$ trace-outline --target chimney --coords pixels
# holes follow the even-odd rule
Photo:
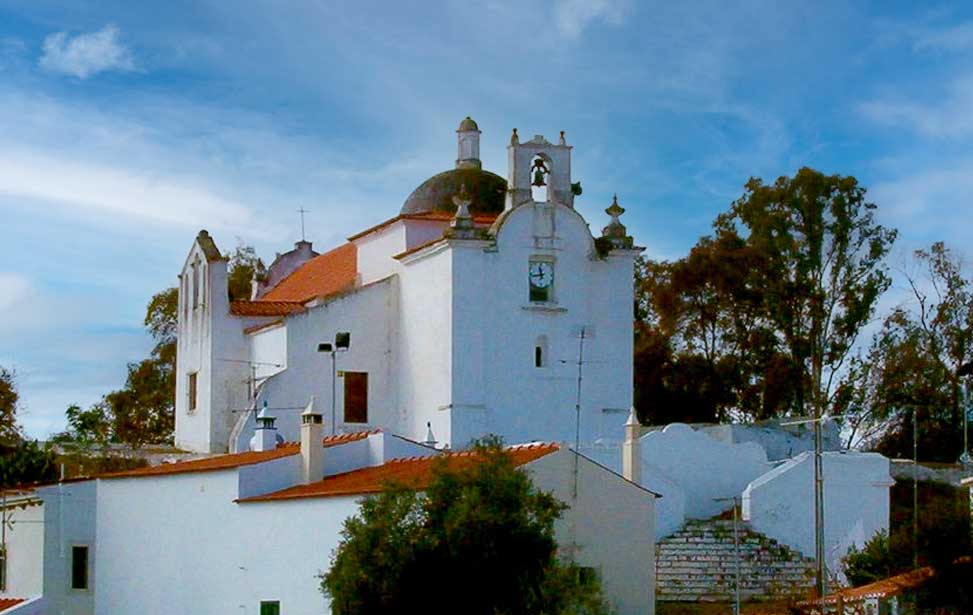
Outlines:
[[[622,449],[622,457],[623,477],[637,484],[641,484],[641,472],[642,466],[640,437],[641,435],[641,426],[636,416],[634,406],[624,426],[625,436]]]
[[[323,416],[314,411],[314,398],[313,395],[301,416],[301,444],[300,448],[302,460],[302,476],[304,484],[322,480],[324,475]]]
[[[263,406],[257,415],[256,420],[256,425],[254,434],[250,441],[250,450],[257,452],[275,450],[277,443],[277,430],[275,426],[275,417],[269,415],[267,405],[267,401],[264,401]]]

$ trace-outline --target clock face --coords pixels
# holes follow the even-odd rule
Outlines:
[[[530,262],[529,273],[529,279],[532,286],[539,288],[548,288],[553,282],[554,268],[552,263],[541,261]]]

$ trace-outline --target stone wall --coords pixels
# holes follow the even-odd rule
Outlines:
[[[657,600],[675,602],[729,602],[734,600],[737,561],[732,520],[711,520],[707,521],[690,521],[682,530],[657,544]],[[813,561],[751,529],[747,524],[740,522],[738,529],[741,600],[763,600],[806,595],[813,586],[814,565]]]

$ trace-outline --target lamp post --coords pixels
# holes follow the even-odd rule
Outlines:
[[[331,427],[332,435],[336,434],[336,381],[337,377],[336,362],[337,353],[349,350],[350,346],[350,332],[336,332],[334,342],[327,342],[319,343],[317,349],[319,353],[327,353],[331,355],[332,369],[332,379],[331,412],[332,416]]]
[[[971,385],[969,377],[973,375],[973,361],[962,365],[957,372],[958,376],[965,377],[964,385],[961,389],[963,402],[961,405],[961,409],[963,416],[963,451],[958,461],[963,465],[968,465],[973,463],[973,456],[971,456],[968,444],[968,423],[973,409],[970,405],[971,400],[970,389]]]

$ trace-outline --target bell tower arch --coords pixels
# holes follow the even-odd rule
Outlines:
[[[508,146],[508,184],[506,208],[510,209],[534,200],[532,193],[534,188],[546,187],[546,200],[572,207],[574,196],[580,193],[580,184],[571,184],[571,153],[572,147],[566,144],[564,131],[561,131],[558,144],[549,143],[543,135],[536,135],[529,141],[521,143],[515,128]]]

